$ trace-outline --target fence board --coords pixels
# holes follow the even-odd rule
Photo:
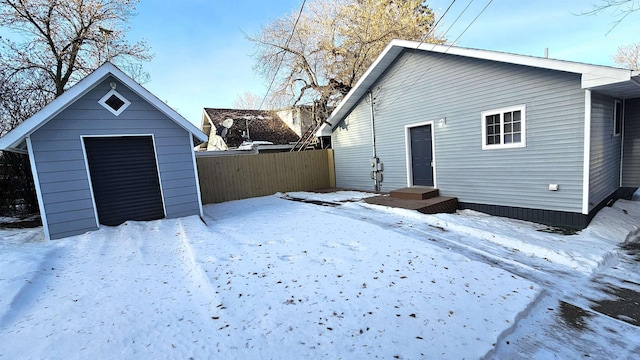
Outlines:
[[[309,151],[247,155],[217,156],[203,156],[199,154],[196,158],[203,204],[216,203],[246,198],[270,195],[278,192],[301,191],[308,191],[324,188],[335,187],[335,176],[332,150]]]

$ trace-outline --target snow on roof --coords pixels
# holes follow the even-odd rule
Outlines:
[[[204,111],[209,121],[215,126],[219,126],[225,119],[230,118],[235,120],[227,135],[226,143],[230,147],[240,147],[243,141],[242,134],[246,130],[247,122],[249,126],[249,133],[252,141],[267,141],[276,144],[287,144],[297,141],[299,138],[292,129],[287,126],[286,123],[271,111],[265,110],[252,110],[236,109],[214,108],[205,108]]]

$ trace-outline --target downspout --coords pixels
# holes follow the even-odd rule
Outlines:
[[[372,155],[373,155],[371,163],[372,169],[372,176],[374,180],[374,191],[379,193],[380,189],[378,166],[379,160],[377,157],[376,142],[375,125],[374,108],[374,104],[372,92],[373,91],[369,90],[369,95],[371,114],[371,120],[372,142]]]

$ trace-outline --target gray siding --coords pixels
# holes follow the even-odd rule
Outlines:
[[[624,123],[623,177],[623,187],[640,187],[640,98],[626,100],[624,106],[625,110]]]
[[[589,188],[589,212],[602,201],[617,190],[620,186],[620,156],[621,152],[622,136],[614,136],[614,98],[592,92],[591,101],[591,138],[590,161]]]
[[[336,176],[336,187],[372,191],[374,190],[374,183],[370,176],[371,170],[370,161],[373,156],[370,113],[370,105],[365,101],[361,101],[346,119],[341,122],[334,131],[332,135],[332,146],[334,149],[334,164]]]
[[[582,212],[582,202],[584,131],[584,91],[580,89],[580,75],[469,58],[407,51],[388,70],[374,86],[377,152],[384,165],[383,192],[408,185],[406,173],[405,125],[434,121],[436,184],[442,195],[458,197],[461,202],[574,212]],[[363,100],[346,120],[348,129],[356,139],[342,139],[339,126],[333,134],[337,183],[341,187],[368,190],[373,186],[369,176],[368,160],[370,156],[369,114],[367,101]],[[526,148],[482,150],[481,112],[516,105],[526,105]],[[550,183],[560,184],[560,191],[554,192],[547,190]],[[446,127],[437,127],[437,119],[446,118]]]
[[[109,82],[116,80],[109,77],[31,135],[33,156],[36,162],[44,206],[49,226],[50,237],[54,239],[79,234],[96,229],[96,223],[82,147],[81,135],[116,135],[153,134],[155,143],[166,214],[170,218],[199,214],[199,202],[194,172],[189,133],[123,85],[118,82],[117,91],[132,103],[119,117],[114,115],[102,107],[97,101],[110,90]]]

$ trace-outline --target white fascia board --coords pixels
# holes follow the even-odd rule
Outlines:
[[[114,65],[110,63],[106,63],[102,66],[108,66],[110,73],[133,91],[155,107],[156,108],[174,121],[199,140],[205,143],[208,139],[208,136],[172,108],[158,98],[119,69]]]
[[[67,90],[61,95],[0,139],[0,150],[9,150],[19,152],[18,146],[24,139],[45,124],[79,98],[85,94],[110,75],[114,77],[171,119],[199,140],[206,143],[208,136],[166,104],[159,99],[116,67],[111,63],[107,62]]]
[[[328,124],[323,124],[315,134],[322,136],[328,136],[341,120],[348,115],[351,110],[366,93],[373,84],[395,59],[404,49],[402,46],[395,45],[398,40],[394,40],[385,47],[385,48],[345,97],[338,105],[327,119]]]
[[[466,48],[452,47],[444,45],[422,44],[418,49],[448,54],[508,63],[552,70],[581,74],[582,78],[581,84],[583,89],[587,89],[620,82],[629,81],[633,75],[633,71],[626,69],[568,61],[515,54]]]
[[[417,49],[447,54],[514,64],[573,73],[584,74],[594,74],[594,76],[609,77],[615,79],[625,78],[629,79],[630,70],[606,66],[554,59],[493,51],[432,44],[422,43]],[[419,44],[411,41],[397,41],[398,44],[402,44],[406,47],[411,47],[410,44]],[[411,46],[416,49],[416,45]]]
[[[625,69],[560,60],[508,53],[451,46],[396,39],[391,41],[365,73],[332,113],[327,120],[331,125],[324,124],[316,134],[325,136],[330,134],[339,122],[344,119],[362,97],[399,55],[405,49],[421,50],[435,53],[446,54],[540,68],[573,73],[582,75],[582,85],[585,89],[629,80],[633,76],[640,75],[640,71],[633,72]]]
[[[331,136],[332,134],[332,132],[333,126],[329,126],[329,124],[325,123],[323,123],[319,129],[315,134],[316,137],[327,136]]]
[[[22,141],[79,98],[92,89],[94,85],[105,78],[108,72],[104,65],[67,90],[60,96],[48,104],[31,117],[27,119],[0,139],[0,150],[9,150],[19,152],[18,146]]]
[[[629,81],[631,80],[631,76],[632,74],[630,70],[612,69],[597,69],[600,71],[596,71],[588,73],[584,73],[582,76],[582,89],[589,89],[594,88],[600,86],[612,84]]]

